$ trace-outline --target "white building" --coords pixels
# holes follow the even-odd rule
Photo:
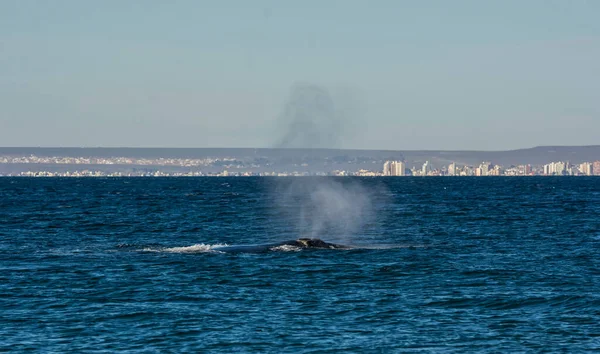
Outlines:
[[[452,162],[448,167],[448,175],[451,176],[456,176],[456,163]]]
[[[545,165],[544,166],[544,175],[562,175],[565,173],[567,166],[564,162],[552,162],[552,163]]]
[[[427,176],[429,173],[431,169],[431,168],[428,161],[426,161],[423,165],[421,170],[422,176]]]
[[[406,174],[405,172],[406,168],[405,163],[401,161],[398,161],[394,164],[392,164],[392,170],[395,176],[405,176]]]
[[[492,170],[492,166],[490,162],[484,162],[480,164],[480,166],[475,169],[475,175],[478,176],[486,176],[490,175],[490,170]]]
[[[581,174],[589,176],[593,175],[593,164],[589,162],[585,162],[579,165],[579,170]]]
[[[390,176],[391,174],[391,165],[392,161],[386,161],[383,166],[383,175],[386,176]]]
[[[384,163],[383,174],[385,176],[404,176],[406,175],[405,171],[406,167],[404,162],[400,161],[387,161]]]
[[[563,175],[566,170],[567,165],[563,162],[559,162],[555,163],[555,174],[559,175]]]

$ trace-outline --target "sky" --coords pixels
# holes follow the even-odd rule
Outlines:
[[[599,145],[600,137],[600,0],[411,1],[257,0],[184,1],[124,0],[83,1],[79,0],[1,0],[0,5],[0,146],[108,147],[274,147],[281,138],[281,117],[296,85],[315,85],[331,96],[342,131],[334,147],[353,149],[505,150],[545,145]]]

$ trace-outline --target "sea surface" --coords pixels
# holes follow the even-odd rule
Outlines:
[[[584,352],[600,350],[600,178],[575,177],[475,178],[249,178],[0,178],[0,351],[79,352],[270,352],[274,353],[383,352]],[[355,247],[349,250],[274,248],[261,252],[221,253],[219,246],[265,244],[311,236]]]

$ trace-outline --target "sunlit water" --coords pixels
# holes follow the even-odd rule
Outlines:
[[[0,178],[0,350],[68,352],[78,351],[314,352],[343,350],[352,352],[441,351],[452,352],[585,351],[600,350],[600,178],[416,178],[315,180],[278,178],[52,179]],[[258,253],[219,253],[219,246],[266,243],[311,236],[358,247],[351,250],[312,250],[284,247]],[[310,194],[317,186],[335,186],[324,198],[338,200],[331,204]],[[352,217],[346,218],[336,211],[348,211]]]

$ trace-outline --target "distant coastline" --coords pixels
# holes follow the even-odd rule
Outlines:
[[[406,175],[436,176],[441,175],[477,175],[477,169],[496,175],[600,175],[600,145],[589,146],[546,146],[504,151],[376,150],[310,149],[230,148],[112,148],[0,147],[0,176],[46,176],[50,177],[113,176],[323,176],[327,175],[344,176],[384,176],[383,165],[388,161],[402,161],[406,169]],[[453,166],[460,172],[448,170]]]

